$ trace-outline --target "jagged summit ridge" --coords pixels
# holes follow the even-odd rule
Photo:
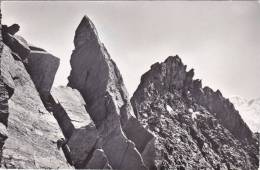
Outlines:
[[[169,56],[164,62],[160,63],[156,63],[151,66],[151,70],[146,73],[142,76],[140,85],[146,85],[150,83],[151,79],[153,79],[154,90],[167,91],[172,91],[174,88],[182,92],[185,96],[189,96],[208,109],[212,112],[216,112],[220,119],[223,119],[224,125],[233,132],[235,136],[238,136],[242,141],[245,136],[249,135],[248,137],[252,136],[252,132],[244,122],[238,112],[230,101],[222,96],[220,90],[213,91],[210,87],[207,86],[203,87],[200,79],[193,80],[194,72],[193,68],[186,72],[187,66],[183,64],[179,56],[177,55],[175,56]],[[226,112],[231,114],[232,118],[231,117],[226,120],[225,115],[222,114]],[[244,125],[240,131],[236,131],[238,127],[235,126],[240,124]],[[230,119],[234,119],[239,122],[232,124]],[[150,78],[154,76],[156,78]]]
[[[259,143],[232,104],[228,99],[224,98],[219,90],[215,91],[208,87],[202,87],[202,82],[198,79],[193,80],[194,73],[193,69],[186,71],[186,67],[178,56],[171,56],[161,63],[156,63],[151,66],[151,69],[142,76],[140,84],[131,99],[131,102],[136,115],[145,127],[154,132],[157,138],[155,149],[156,156],[155,161],[156,168],[175,169],[195,169],[199,168],[214,169],[257,169],[259,158]]]
[[[177,55],[169,57],[163,62],[152,65],[150,70],[142,76],[141,82],[130,102],[121,74],[105,47],[99,39],[95,26],[88,17],[84,16],[75,32],[74,44],[75,48],[71,56],[71,71],[68,86],[52,88],[53,80],[59,65],[59,59],[41,48],[33,46],[21,37],[14,35],[19,29],[19,25],[5,26],[1,35],[0,50],[1,54],[0,61],[0,153],[1,168],[45,168],[110,169],[178,169],[182,170],[203,169],[243,169],[254,170],[259,167],[259,144],[257,140],[228,99],[224,98],[219,90],[215,91],[208,87],[203,87],[200,79],[193,80],[194,70],[188,70]]]

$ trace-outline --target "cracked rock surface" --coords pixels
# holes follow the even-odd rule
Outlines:
[[[1,30],[0,55],[0,105],[0,136],[1,158],[1,168],[70,168],[65,159],[62,152],[57,149],[56,144],[56,140],[63,136],[57,122],[51,113],[47,112],[42,102],[35,86],[24,66],[23,60],[29,55],[30,51],[25,41],[19,37],[8,33]],[[3,41],[2,36],[3,34],[5,36]]]
[[[53,116],[45,109],[38,93],[33,83],[22,62],[14,59],[12,55],[12,50],[4,44],[2,44],[1,61],[2,69],[6,69],[2,66],[9,66],[8,71],[6,70],[11,75],[6,77],[9,82],[13,82],[14,93],[8,101],[8,115],[4,121],[8,132],[8,136],[3,147],[2,159],[1,163],[3,167],[10,168],[69,168],[61,152],[56,148],[56,140],[63,136],[56,121]]]
[[[86,108],[97,127],[97,129],[101,139],[99,144],[104,151],[111,166],[116,169],[146,169],[143,157],[141,156],[142,152],[149,141],[153,139],[153,135],[139,124],[134,115],[128,98],[128,94],[125,88],[120,72],[108,53],[104,45],[100,41],[98,37],[97,32],[93,24],[88,17],[84,16],[76,31],[74,41],[75,49],[72,54],[71,59],[71,63],[72,69],[69,78],[68,86],[79,90],[83,97],[86,103]],[[140,135],[144,137],[139,139],[138,135]]]
[[[70,155],[75,167],[78,168],[85,168],[86,165],[91,158],[94,151],[96,147],[98,140],[98,136],[96,127],[94,123],[85,109],[85,103],[79,92],[75,89],[68,87],[61,86],[53,89],[51,93],[56,103],[52,106],[53,108],[53,113],[59,124],[62,130],[64,135],[68,140],[67,144],[70,149]]]
[[[224,98],[218,89],[216,92],[207,87],[202,88],[201,81],[197,79],[193,81],[194,70],[186,71],[186,67],[178,56],[173,57],[169,56],[164,62],[152,65],[150,70],[143,75],[141,79],[141,83],[131,99],[132,104],[136,115],[143,125],[155,133],[157,137],[155,144],[156,155],[155,166],[161,169],[233,169],[257,169],[259,165],[259,153],[258,142],[233,106],[228,99]]]
[[[135,170],[175,169],[180,170],[208,169],[221,170],[256,170],[259,166],[259,133],[253,134],[229,100],[222,96],[220,90],[214,91],[208,87],[202,87],[201,79],[193,79],[194,69],[187,71],[186,67],[178,56],[170,56],[163,62],[152,65],[150,70],[143,75],[139,86],[130,100],[119,70],[101,41],[94,25],[88,17],[84,16],[76,30],[74,40],[75,48],[71,56],[71,69],[67,86],[52,87],[56,72],[59,66],[59,59],[46,51],[29,43],[22,37],[15,34],[20,28],[17,23],[11,26],[1,25],[0,45],[0,168],[63,169],[112,169]]]

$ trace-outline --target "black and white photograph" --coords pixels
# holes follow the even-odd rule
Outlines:
[[[0,0],[0,169],[104,169],[127,170],[259,170],[260,114],[260,1],[206,1],[192,1],[114,0],[102,1],[96,0],[84,1],[62,0],[30,1],[24,0],[16,1]]]

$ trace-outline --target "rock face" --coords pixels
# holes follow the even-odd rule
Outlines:
[[[106,49],[99,39],[95,28],[92,22],[85,16],[79,25],[76,31],[74,41],[75,49],[73,52],[71,59],[71,65],[72,69],[69,78],[68,86],[79,90],[83,97],[86,103],[86,108],[97,127],[98,133],[101,139],[99,145],[103,149],[112,168],[119,169],[146,169],[145,163],[146,159],[141,156],[147,144],[153,139],[153,135],[143,127],[139,123],[134,116],[122,78],[117,67],[110,57]]]
[[[259,165],[259,153],[258,142],[253,136],[251,131],[241,118],[238,112],[234,108],[233,104],[223,97],[219,90],[215,92],[208,87],[202,88],[201,80],[193,80],[194,70],[186,71],[186,67],[178,56],[173,57],[169,57],[162,63],[157,63],[151,66],[151,70],[144,74],[141,79],[141,83],[131,99],[131,102],[136,115],[143,125],[155,133],[158,138],[155,143],[155,152],[157,156],[155,160],[155,166],[164,169],[195,169],[199,168],[214,169],[257,169]]]
[[[84,168],[91,169],[112,169],[112,168],[109,164],[108,160],[103,150],[101,149],[96,149],[93,154],[86,167]]]
[[[8,103],[9,110],[8,111],[8,119],[3,122],[7,122],[8,137],[4,145],[2,159],[2,166],[9,168],[62,168],[69,168],[61,152],[56,148],[56,140],[62,137],[62,134],[56,121],[52,115],[45,110],[38,93],[30,77],[21,61],[14,60],[11,50],[4,44],[2,44],[3,47],[1,53],[1,65],[9,66],[9,70],[5,72],[9,72],[8,81],[14,82],[14,92]]]
[[[165,169],[191,170],[196,169],[214,169],[218,170],[227,169],[256,170],[259,166],[259,133],[253,134],[229,100],[223,97],[219,90],[214,91],[208,87],[203,88],[200,80],[193,80],[194,70],[186,71],[186,67],[178,56],[168,58],[162,63],[153,64],[150,70],[142,76],[140,85],[134,94],[130,102],[122,77],[116,65],[99,39],[96,29],[89,18],[84,16],[75,33],[74,43],[75,47],[71,57],[71,71],[68,86],[63,86],[52,88],[53,81],[59,65],[59,59],[41,48],[31,45],[23,38],[14,34],[21,28],[16,23],[9,27],[1,25],[0,46],[0,168],[39,168],[50,169],[67,168],[88,169],[122,169],[126,170]]]
[[[55,76],[56,73],[59,66],[60,60],[56,57],[52,55],[45,51],[40,50],[40,48],[38,48],[30,46],[31,51],[28,57],[28,62],[26,66],[26,68],[32,79],[36,87],[41,95],[44,96],[48,95],[51,89]]]
[[[66,137],[68,146],[70,149],[70,155],[74,165],[77,168],[85,168],[89,159],[90,159],[92,154],[97,146],[98,137],[97,130],[94,123],[85,109],[85,103],[79,92],[75,89],[71,89],[70,87],[60,87],[52,89],[52,96],[56,103],[52,106],[55,117],[57,119],[65,137]]]
[[[25,42],[21,41],[18,37],[7,32],[3,32],[0,34],[5,36],[4,40],[0,42],[0,68],[1,72],[0,81],[0,89],[1,87],[0,96],[0,136],[1,158],[1,168],[71,168],[68,165],[62,152],[57,149],[56,141],[63,136],[55,119],[51,113],[47,112],[31,79],[25,68],[24,63],[20,60],[25,60],[30,51]]]

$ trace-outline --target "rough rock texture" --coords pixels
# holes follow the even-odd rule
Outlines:
[[[17,37],[13,35],[11,35],[7,33],[3,34],[3,40],[7,46],[11,49],[15,56],[16,55],[19,59],[23,60],[27,58],[26,57],[30,54],[30,50],[28,46],[22,41]]]
[[[224,98],[219,90],[218,89],[215,93],[211,88],[205,86],[202,90],[202,87],[193,87],[191,90],[192,95],[194,98],[195,102],[208,109],[209,112],[214,113],[215,113],[216,118],[220,120],[224,127],[225,127],[235,136],[242,141],[246,140],[250,143],[254,143],[252,136],[252,132],[251,131],[246,124],[242,119],[239,113],[234,107],[234,106],[228,99]]]
[[[95,169],[121,169],[132,170],[155,169],[176,169],[181,170],[188,169],[214,169],[218,170],[227,169],[256,170],[259,166],[259,133],[253,134],[228,99],[224,98],[219,90],[214,91],[208,87],[203,88],[200,80],[193,80],[194,70],[186,71],[186,67],[178,56],[168,58],[162,63],[157,63],[151,66],[151,70],[144,74],[141,79],[141,83],[130,101],[120,73],[116,65],[110,57],[106,49],[99,39],[94,24],[85,16],[76,30],[74,41],[75,49],[71,57],[72,70],[69,79],[68,87],[58,87],[51,90],[54,78],[59,65],[59,59],[40,48],[27,43],[25,39],[14,34],[19,30],[19,25],[14,23],[11,27],[1,25],[0,44],[0,164],[2,168],[42,168],[47,169],[66,168]]]
[[[100,147],[103,149],[112,168],[121,169],[146,169],[144,162],[145,158],[143,159],[141,155],[147,144],[153,139],[153,135],[139,124],[134,115],[128,97],[122,78],[117,67],[110,57],[106,49],[99,39],[95,28],[92,22],[86,17],[84,17],[76,30],[74,41],[75,49],[73,52],[71,59],[71,64],[72,68],[69,80],[68,86],[79,90],[83,97],[86,103],[86,108],[97,127],[97,129],[101,139],[99,143]]]
[[[8,127],[7,125],[8,134],[8,138],[5,142],[3,150],[3,155],[2,166],[9,168],[67,168],[69,167],[66,162],[62,153],[57,150],[56,143],[57,139],[61,138],[62,134],[56,121],[52,115],[45,110],[38,93],[33,83],[22,62],[14,59],[9,48],[5,45],[3,45],[3,49],[1,55],[1,64],[10,66],[8,72],[11,74],[10,81],[13,80],[15,85],[14,89],[14,93],[8,103],[9,108]]]
[[[1,90],[0,93],[1,93],[0,100],[1,101],[0,104],[1,111],[0,118],[1,123],[2,123],[7,126],[9,112],[8,109],[8,101],[9,99],[12,95],[14,91],[15,85],[9,70],[10,70],[10,65],[7,64],[3,57],[1,57],[0,60],[1,63],[0,64],[0,85]],[[2,42],[1,44],[1,55],[3,51],[6,48]]]
[[[61,138],[62,134],[54,117],[50,113],[46,111],[35,87],[21,60],[26,58],[30,51],[26,46],[27,45],[14,35],[10,35],[3,31],[1,35],[5,35],[7,39],[1,40],[0,45],[0,90],[0,128],[1,166],[3,168],[69,168],[62,152],[57,149],[56,144],[57,139]]]
[[[0,163],[2,160],[2,152],[4,143],[8,136],[7,128],[6,128],[8,120],[9,111],[8,102],[9,99],[13,93],[14,89],[14,83],[9,77],[11,76],[9,72],[8,73],[9,67],[2,64],[3,63],[2,60],[3,61],[0,57]],[[3,48],[2,35],[2,30],[1,19],[2,21],[1,8],[0,11],[0,51],[1,53]],[[0,4],[1,6],[1,1]]]
[[[9,112],[8,101],[11,96],[9,96],[7,87],[3,80],[3,78],[1,74],[0,81],[0,163],[2,159],[2,150],[4,143],[8,136],[8,133],[6,127],[8,119]]]
[[[93,154],[87,165],[84,167],[87,169],[112,169],[112,168],[109,164],[108,160],[103,150],[101,149],[96,149]]]
[[[150,70],[142,76],[140,85],[131,99],[131,102],[136,115],[143,125],[155,133],[158,138],[155,142],[155,150],[156,158],[153,163],[157,168],[166,169],[195,169],[199,168],[214,169],[257,169],[259,165],[259,152],[258,141],[253,136],[250,130],[241,118],[238,112],[230,102],[222,96],[219,90],[215,92],[208,87],[202,88],[201,80],[193,80],[194,70],[186,71],[186,67],[178,56],[173,57],[169,57],[162,63],[156,63],[152,65]]]
[[[28,57],[28,62],[26,66],[26,68],[32,79],[36,87],[41,95],[44,96],[48,95],[50,91],[60,62],[59,58],[56,57],[52,55],[45,51],[40,50],[40,48],[32,48],[32,46],[28,46],[31,50],[30,54]]]
[[[75,89],[71,89],[70,87],[59,87],[52,90],[52,96],[54,99],[56,104],[52,106],[53,108],[53,112],[56,118],[57,119],[65,137],[66,137],[68,141],[68,145],[70,149],[70,154],[76,168],[84,168],[91,157],[93,152],[95,149],[98,138],[97,130],[94,123],[85,109],[85,103],[79,92]],[[92,160],[93,162],[93,157]]]

